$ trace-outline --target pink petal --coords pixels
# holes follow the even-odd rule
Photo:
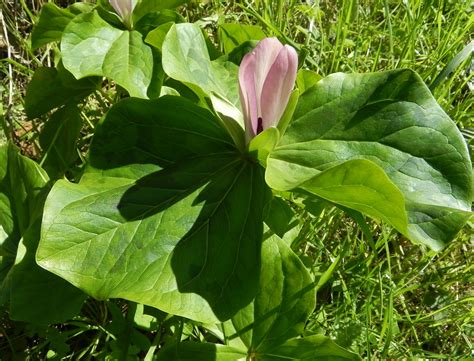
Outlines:
[[[279,52],[274,62],[268,72],[262,90],[260,101],[261,116],[263,123],[263,129],[277,125],[286,108],[293,88],[295,83],[298,63],[297,53],[291,46],[285,45]]]
[[[263,89],[264,84],[268,74],[277,57],[283,46],[277,38],[265,38],[259,42],[254,50],[255,55],[256,53],[255,84],[256,93],[257,101],[257,113],[259,117],[262,117],[261,104],[260,100]]]
[[[109,2],[112,6],[118,15],[120,15],[120,17],[123,17],[123,15],[120,0],[109,0]]]
[[[128,22],[130,19],[132,11],[135,6],[136,2],[132,0],[109,0],[109,2],[115,10],[125,22]]]
[[[255,136],[258,122],[257,113],[257,104],[255,88],[255,76],[256,56],[254,52],[252,52],[245,55],[239,68],[239,86],[240,98],[243,111],[247,140]]]

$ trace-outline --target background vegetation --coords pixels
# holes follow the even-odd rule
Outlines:
[[[410,358],[431,359],[469,359],[473,356],[474,316],[472,223],[444,250],[437,254],[411,243],[382,224],[356,222],[337,209],[325,209],[317,218],[299,211],[300,225],[297,244],[300,257],[319,281],[317,306],[307,327],[307,333],[323,333],[369,360]],[[474,5],[468,0],[409,0],[231,1],[192,1],[180,11],[189,22],[198,22],[215,40],[219,23],[234,22],[257,24],[269,35],[275,35],[296,47],[300,53],[301,66],[317,71],[323,76],[335,72],[366,72],[399,68],[415,69],[430,87],[436,99],[461,129],[467,140],[472,144],[474,111],[473,48]],[[201,340],[215,337],[200,325],[128,302],[117,300],[102,302],[88,299],[79,317],[64,324],[46,325],[27,324],[11,321],[6,311],[0,311],[0,359],[60,359],[67,356],[73,359],[113,358],[125,348],[130,357],[150,359],[160,346],[173,338]],[[3,0],[0,6],[0,26],[1,122],[25,155],[39,160],[44,151],[39,145],[39,135],[46,118],[27,120],[23,106],[26,86],[37,66],[54,64],[57,60],[52,45],[35,52],[30,49],[29,36],[45,0]],[[73,179],[82,166],[94,125],[110,104],[104,94],[93,94],[82,111],[85,122],[77,148],[80,159],[68,176]],[[64,7],[75,1],[51,1]]]

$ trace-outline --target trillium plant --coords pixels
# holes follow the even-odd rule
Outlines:
[[[218,39],[210,39],[198,25],[187,23],[174,8],[186,1],[100,0],[97,4],[77,3],[65,9],[46,3],[31,38],[33,49],[58,44],[60,59],[57,66],[37,69],[27,89],[25,109],[29,117],[46,119],[40,141],[46,152],[39,164],[20,155],[12,144],[0,147],[0,210],[7,216],[0,219],[1,247],[18,251],[2,253],[2,301],[9,305],[10,318],[48,323],[62,322],[77,315],[86,298],[101,300],[120,298],[129,302],[134,322],[159,314],[193,324],[213,335],[209,342],[187,342],[182,332],[163,346],[154,345],[157,360],[358,360],[359,356],[339,346],[328,337],[310,332],[304,328],[315,306],[317,285],[323,281],[311,274],[300,259],[296,243],[301,225],[297,214],[318,217],[317,209],[338,206],[363,226],[366,217],[390,226],[417,247],[438,251],[450,243],[471,215],[471,166],[467,146],[455,124],[439,106],[420,77],[410,69],[361,74],[334,73],[323,78],[298,61],[299,45],[288,46],[253,25],[220,24]],[[91,143],[84,146],[85,166],[78,169],[77,139],[86,123],[82,111],[92,95],[105,105],[103,117],[94,127]],[[326,270],[325,277],[330,280],[332,270]]]

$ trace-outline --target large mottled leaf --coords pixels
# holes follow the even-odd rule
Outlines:
[[[27,88],[25,100],[25,109],[29,118],[36,118],[51,110],[67,103],[77,103],[94,91],[98,86],[98,78],[94,77],[88,77],[77,81],[60,63],[57,68],[40,67],[36,70]]]
[[[403,195],[408,219],[407,235],[412,241],[424,243],[437,250],[451,240],[470,215],[471,195],[471,165],[466,145],[455,125],[442,110],[417,74],[407,70],[371,74],[334,74],[318,82],[301,96],[292,122],[279,144],[269,156],[266,178],[271,186],[280,190],[296,189],[309,182],[323,171],[352,159],[368,159],[381,167]],[[404,232],[400,226],[391,222],[399,231]],[[393,206],[388,202],[387,207]]]
[[[194,24],[176,24],[171,27],[167,34],[162,46],[163,62],[163,69],[167,75],[176,80],[183,82],[193,90],[199,94],[203,92],[208,95],[213,92],[225,98],[235,105],[239,105],[238,84],[237,75],[238,71],[238,67],[232,63],[218,60],[211,61],[206,46],[205,39],[200,28]]]
[[[119,297],[150,305],[171,313],[206,322],[228,319],[255,297],[260,267],[260,246],[262,235],[263,203],[268,191],[264,183],[262,168],[236,151],[231,139],[211,113],[179,97],[163,97],[155,101],[131,99],[122,102],[112,108],[101,125],[97,127],[90,155],[91,166],[78,185],[61,180],[55,184],[46,203],[40,244],[37,259],[41,266],[59,275],[91,295],[100,299]]]
[[[61,48],[64,66],[78,79],[95,75],[108,77],[127,90],[131,96],[147,98],[147,89],[151,81],[153,69],[153,57],[151,49],[143,42],[142,35],[136,31],[124,31],[114,27],[102,19],[97,12],[93,12],[82,14],[74,18],[66,27],[61,42]]]
[[[63,55],[64,66],[78,79],[88,76],[95,75],[102,76],[104,72],[103,67],[107,54],[110,50],[116,40],[120,38],[125,32],[113,27],[99,17],[96,11],[78,16],[69,25],[65,30],[63,38],[61,42],[61,51]]]

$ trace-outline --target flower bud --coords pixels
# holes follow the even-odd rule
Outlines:
[[[240,98],[244,117],[247,142],[265,129],[276,126],[284,112],[295,83],[298,63],[298,58],[295,49],[288,45],[282,45],[277,38],[265,38],[259,42],[254,50],[244,56],[239,69]]]
[[[136,0],[109,0],[109,2],[116,12],[122,19],[124,24],[129,28],[131,27],[131,16],[134,8],[136,4]]]

